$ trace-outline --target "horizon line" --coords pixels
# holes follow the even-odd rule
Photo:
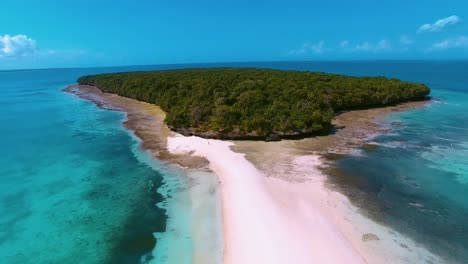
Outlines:
[[[160,66],[183,65],[213,64],[223,64],[246,63],[283,63],[287,62],[292,63],[316,62],[314,63],[327,62],[468,62],[468,58],[461,59],[361,59],[339,60],[275,60],[267,61],[269,60],[261,61],[240,61],[218,62],[194,62],[174,63],[152,64],[140,64],[118,65],[96,66],[65,67],[35,68],[13,69],[0,69],[0,72],[30,71],[41,70],[55,70],[78,69],[88,69],[111,68],[138,67]]]

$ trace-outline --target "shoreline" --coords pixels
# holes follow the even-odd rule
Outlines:
[[[226,263],[257,263],[269,258],[269,263],[282,263],[286,262],[305,263],[315,260],[320,262],[387,263],[421,260],[421,256],[433,262],[437,262],[437,258],[411,241],[361,215],[345,196],[326,187],[326,175],[319,169],[324,165],[321,158],[331,150],[331,154],[342,155],[353,148],[361,145],[372,135],[386,130],[373,122],[374,118],[390,112],[403,110],[424,105],[428,101],[408,103],[402,105],[364,110],[357,110],[340,114],[335,119],[335,124],[341,128],[331,135],[294,141],[286,140],[278,142],[246,141],[236,141],[235,144],[225,141],[178,136],[163,124],[164,112],[154,105],[102,92],[93,86],[69,86],[66,91],[93,102],[102,108],[124,112],[128,115],[124,125],[143,141],[141,148],[150,152],[153,157],[169,163],[175,163],[190,169],[204,169],[209,168],[216,173],[220,180],[224,246],[224,259]],[[404,239],[404,246],[414,249],[413,254],[396,242]],[[252,204],[254,200],[257,204],[258,211]]]
[[[141,141],[141,149],[149,152],[155,158],[166,162],[169,164],[177,164],[183,167],[194,169],[201,168],[206,168],[209,162],[203,158],[184,155],[176,155],[167,151],[167,137],[173,133],[164,123],[165,113],[156,105],[131,99],[108,93],[103,92],[96,87],[80,85],[71,85],[62,90],[81,98],[93,102],[99,107],[107,110],[118,111],[126,114],[126,118],[123,122],[123,126],[134,133]]]
[[[161,262],[178,263],[184,263],[217,264],[222,257],[222,233],[217,230],[221,230],[221,215],[218,182],[216,175],[206,169],[208,162],[203,158],[171,154],[166,149],[166,137],[171,131],[161,123],[164,119],[164,112],[154,105],[102,92],[97,88],[72,85],[62,90],[77,97],[91,102],[103,109],[121,112],[125,114],[122,124],[131,137],[135,137],[139,143],[134,152],[137,159],[161,174],[163,185],[156,191],[166,200],[152,206],[164,209],[167,217],[166,230],[161,232],[147,233],[156,239],[156,247],[141,256],[142,263],[157,263]],[[206,240],[209,234],[211,240]],[[174,248],[174,244],[178,245],[178,248]]]

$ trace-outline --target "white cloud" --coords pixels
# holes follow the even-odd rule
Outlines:
[[[403,36],[400,36],[400,43],[404,45],[409,45],[413,43],[413,40],[409,37],[405,35],[401,35]]]
[[[454,25],[460,22],[460,18],[456,15],[452,15],[452,16],[447,17],[437,20],[435,23],[431,24],[425,24],[419,27],[418,32],[417,30],[418,33],[429,32],[434,32],[439,31],[450,25]]]
[[[317,43],[304,43],[301,48],[294,50],[290,51],[290,54],[298,55],[302,54],[306,54],[310,52],[314,53],[315,54],[320,54],[324,53],[325,49],[325,45],[324,41],[321,41]]]
[[[34,54],[37,50],[36,41],[30,38],[25,35],[18,35],[12,36],[8,35],[0,36],[0,57],[20,57],[29,55]]]
[[[65,56],[69,57],[78,56],[88,55],[88,52],[85,50],[76,49],[74,50],[54,50],[48,49],[50,50],[42,50],[37,52],[38,55],[45,56]]]
[[[341,42],[340,45],[342,48],[347,48],[349,45],[349,41],[347,40],[345,40]]]
[[[376,50],[387,51],[391,50],[392,49],[391,45],[389,41],[384,39],[385,40],[382,40],[377,43]]]
[[[367,41],[357,44],[352,50],[356,51],[375,52],[381,52],[390,51],[392,50],[392,46],[390,42],[388,40],[384,39],[381,40],[375,44],[373,44]]]
[[[361,43],[356,45],[355,50],[360,51],[369,51],[373,49],[373,47],[370,43],[366,41],[366,42]]]
[[[455,48],[468,47],[468,36],[460,36],[458,37],[444,40],[440,42],[434,44],[427,50],[431,51],[442,50],[446,50],[451,48]]]

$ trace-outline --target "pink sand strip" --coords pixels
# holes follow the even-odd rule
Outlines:
[[[221,193],[222,199],[224,242],[224,263],[230,264],[267,263],[364,263],[362,258],[350,242],[346,239],[335,225],[335,221],[326,218],[327,208],[323,208],[320,201],[326,191],[316,192],[318,188],[312,187],[313,183],[297,184],[266,177],[241,155],[230,150],[232,143],[223,141],[202,139],[197,137],[186,137],[178,136],[168,138],[168,149],[175,153],[190,153],[207,158],[210,163],[210,167],[218,176],[221,182]],[[315,162],[320,164],[318,157],[310,156],[306,162]],[[320,184],[320,188],[325,188]]]

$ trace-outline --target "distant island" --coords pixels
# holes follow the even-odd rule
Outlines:
[[[423,84],[406,82],[382,77],[353,77],[326,73],[244,68],[211,68],[209,69],[191,69],[103,74],[80,77],[77,81],[81,85],[88,85],[97,87],[103,91],[158,105],[167,113],[166,124],[173,130],[187,136],[194,135],[206,138],[276,140],[288,138],[298,138],[328,133],[332,127],[331,122],[336,112],[348,110],[387,106],[410,101],[426,100],[431,90]]]

